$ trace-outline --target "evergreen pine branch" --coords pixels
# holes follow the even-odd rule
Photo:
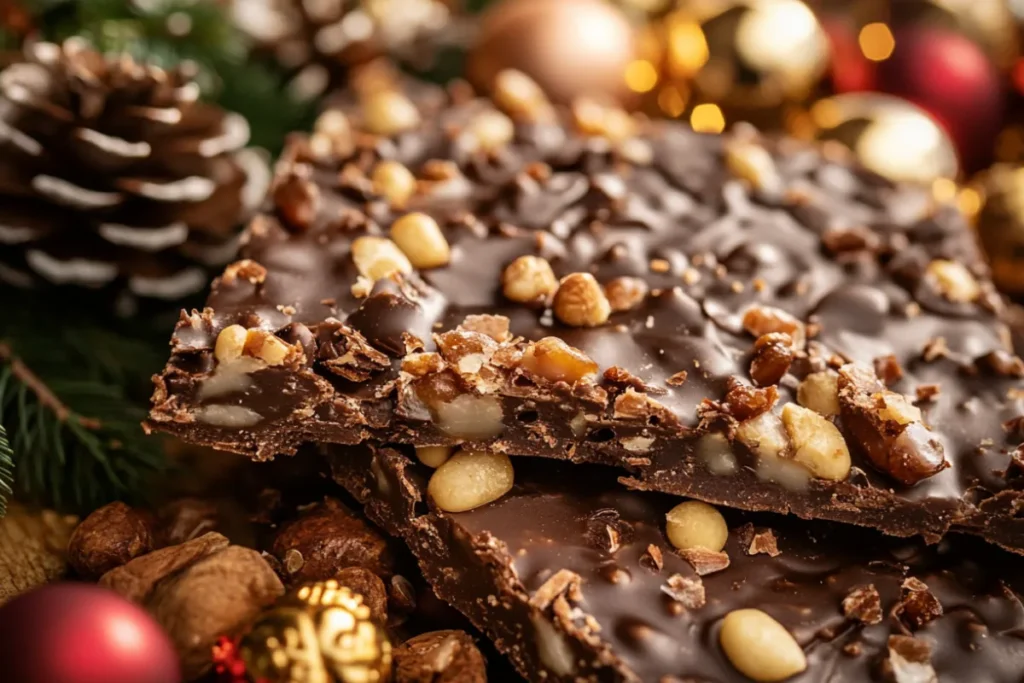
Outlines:
[[[13,492],[14,478],[14,455],[5,429],[0,423],[0,518],[6,513],[7,503]]]

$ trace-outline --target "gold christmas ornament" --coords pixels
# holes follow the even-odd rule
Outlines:
[[[522,71],[538,83],[552,101],[566,104],[580,97],[589,97],[628,105],[636,98],[626,84],[626,70],[637,56],[633,26],[621,11],[603,0],[502,0],[491,7],[481,16],[478,37],[468,57],[467,74],[473,85],[483,92],[490,92],[499,73],[507,69]]]
[[[959,169],[955,147],[946,132],[922,109],[897,97],[875,93],[850,93],[820,100],[813,105],[805,116],[792,116],[788,122],[791,133],[798,137],[825,142],[838,142],[850,149],[865,167],[893,180],[932,183],[938,179],[951,179],[957,176]]]
[[[373,621],[362,597],[334,580],[306,584],[285,598],[279,605],[262,615],[240,642],[239,653],[251,678],[269,683],[383,683],[389,679],[391,668],[391,644],[383,626]]]
[[[627,68],[627,83],[634,92],[645,95],[648,111],[674,118],[688,116],[696,129],[714,132],[741,119],[763,126],[776,126],[787,105],[805,101],[821,80],[828,66],[829,50],[826,35],[809,7],[799,0],[675,0],[641,29],[639,36],[641,58]]]
[[[1024,295],[1024,167],[1010,164],[998,164],[978,175],[971,187],[981,198],[981,203],[975,219],[976,227],[982,246],[989,258],[995,283],[1003,292],[1015,296]]]

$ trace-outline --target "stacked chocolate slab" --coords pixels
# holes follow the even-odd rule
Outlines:
[[[443,106],[433,94],[423,105],[387,87],[321,118],[313,135],[295,137],[279,164],[271,203],[248,230],[241,259],[216,280],[206,310],[182,316],[172,339],[172,359],[157,381],[150,427],[265,460],[309,442],[328,446],[340,482],[363,499],[380,522],[408,541],[443,596],[477,622],[532,680],[747,680],[785,680],[783,669],[753,673],[722,653],[722,609],[763,609],[803,653],[802,680],[914,680],[963,680],[957,666],[985,672],[969,680],[1019,680],[1024,670],[1013,638],[969,639],[965,631],[1010,634],[1024,615],[1009,582],[1013,564],[1001,550],[983,572],[974,557],[981,543],[893,544],[880,533],[764,515],[732,517],[725,552],[674,550],[662,530],[664,498],[629,488],[686,496],[727,507],[847,523],[934,543],[951,531],[966,532],[1024,554],[1024,522],[1019,517],[1024,469],[1024,363],[1013,354],[1005,313],[963,219],[920,188],[897,186],[851,165],[842,154],[740,130],[728,137],[698,135],[676,123],[643,121],[590,101],[559,111],[521,74],[505,73],[493,102],[452,94]],[[579,521],[596,515],[612,519],[596,537]],[[856,594],[878,606],[866,620],[855,615]],[[456,595],[452,576],[471,589],[498,592]],[[771,552],[745,552],[765,541],[773,527]],[[704,668],[683,666],[694,657],[715,659]],[[652,611],[664,598],[675,621]],[[614,466],[603,475],[583,463]],[[505,592],[526,606],[505,606]]]

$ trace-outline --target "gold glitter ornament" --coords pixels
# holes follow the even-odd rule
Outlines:
[[[251,678],[268,683],[383,683],[389,679],[392,663],[390,642],[383,626],[371,619],[369,607],[364,604],[362,596],[332,580],[304,585],[258,619],[239,644],[239,653]]]
[[[647,111],[672,118],[688,117],[697,129],[713,132],[742,119],[768,128],[779,125],[788,105],[804,102],[821,82],[830,60],[827,36],[809,8],[799,0],[676,0],[649,19],[639,32],[640,60],[630,65],[625,78],[631,89],[645,95]]]
[[[997,164],[978,175],[972,183],[972,188],[981,198],[981,203],[974,220],[981,244],[989,258],[995,283],[1005,293],[1015,296],[1024,296],[1024,166],[1009,164]]]
[[[795,117],[789,121],[790,132],[797,137],[825,142],[838,142],[850,149],[864,167],[895,181],[931,183],[937,179],[957,177],[959,169],[955,147],[946,132],[922,109],[898,97],[875,93],[850,93],[820,100],[810,108],[807,116]]]

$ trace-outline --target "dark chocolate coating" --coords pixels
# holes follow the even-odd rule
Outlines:
[[[844,683],[883,681],[889,636],[906,634],[931,644],[930,663],[941,682],[1012,683],[1024,677],[1024,615],[1019,598],[1021,560],[966,537],[951,537],[932,547],[917,541],[880,537],[867,530],[764,514],[729,512],[728,568],[701,577],[707,604],[681,609],[666,592],[667,579],[675,573],[691,581],[697,577],[693,567],[673,550],[664,533],[664,513],[679,501],[662,495],[624,491],[607,469],[524,459],[516,460],[516,487],[499,501],[468,512],[452,514],[437,511],[426,499],[425,483],[430,471],[394,450],[334,449],[329,455],[336,480],[365,504],[368,516],[408,543],[437,594],[470,617],[531,681],[689,681],[705,683],[741,683],[749,680],[734,669],[717,642],[722,617],[733,609],[762,609],[787,628],[806,653],[808,668],[787,682]],[[563,569],[578,574],[580,595],[569,601],[571,621],[560,622],[556,608],[539,608],[538,588]],[[537,621],[543,617],[574,652],[577,670],[559,675],[539,654]],[[917,627],[903,587],[909,578],[920,579],[943,613]],[[842,605],[854,588],[870,585],[878,592],[880,614],[862,621]],[[780,554],[749,554],[750,524],[759,532],[771,529]],[[612,550],[601,532],[609,525],[616,529],[621,546]],[[648,549],[653,544],[661,550],[663,567],[652,564]]]
[[[314,159],[304,138],[295,139],[278,171],[276,202],[251,226],[242,255],[267,269],[263,281],[225,277],[215,282],[206,311],[182,318],[172,340],[172,360],[158,380],[150,427],[262,459],[293,451],[304,442],[354,444],[369,440],[425,445],[464,443],[525,455],[616,465],[632,472],[634,485],[752,510],[768,510],[871,526],[900,537],[921,534],[934,541],[952,527],[968,529],[1008,548],[1024,551],[1024,522],[1014,515],[1021,500],[1012,457],[1022,434],[1003,425],[1023,414],[1020,367],[1009,355],[1009,334],[998,299],[966,224],[953,208],[936,204],[924,189],[900,186],[791,140],[752,142],[768,150],[778,187],[760,190],[730,172],[724,150],[737,139],[696,134],[678,123],[642,122],[628,146],[580,134],[565,113],[552,123],[516,123],[514,142],[489,155],[472,148],[463,129],[489,102],[476,100],[451,105],[414,130],[389,139],[357,135],[355,152],[344,158]],[[875,467],[862,438],[837,419],[852,455],[853,469],[841,482],[814,478],[795,490],[756,476],[757,457],[738,442],[729,447],[735,462],[729,474],[714,474],[699,454],[701,436],[717,429],[730,436],[736,420],[715,413],[732,382],[749,383],[754,337],[743,329],[743,314],[754,305],[786,311],[807,326],[809,341],[778,383],[778,409],[795,400],[796,386],[811,371],[892,357],[889,389],[912,397],[928,387],[930,399],[918,401],[935,447],[949,466],[910,485]],[[348,248],[358,234],[385,235],[399,212],[373,193],[366,175],[380,157],[399,160],[424,182],[407,207],[435,216],[452,248],[450,264],[378,284],[366,299],[352,295],[357,272]],[[621,275],[642,279],[650,291],[633,309],[613,313],[608,323],[589,328],[564,326],[547,310],[509,301],[502,295],[501,272],[513,259],[527,253],[546,257],[558,276],[589,271],[602,285]],[[232,323],[272,331],[305,349],[305,360],[257,371],[234,392],[209,398],[199,392],[217,366],[212,352],[219,330]],[[540,381],[516,366],[525,345],[544,336],[556,336],[590,356],[601,368],[597,380],[567,384]],[[476,313],[505,316],[513,336],[479,367],[462,367],[429,334],[450,331]],[[501,412],[500,428],[475,434],[447,432],[422,385],[444,383],[434,399],[444,403],[462,394],[488,400],[487,409]],[[925,273],[937,259],[963,265],[978,289],[971,301],[950,300]],[[401,371],[403,356],[420,342],[426,351],[441,350],[440,371],[420,381]],[[245,410],[243,423],[211,424],[201,412],[211,404]],[[650,402],[631,411],[618,404],[630,387]],[[365,342],[378,352],[376,361],[347,353]],[[358,366],[334,371],[328,363],[340,357]],[[308,206],[295,197],[319,197]],[[685,382],[669,381],[685,370]]]

